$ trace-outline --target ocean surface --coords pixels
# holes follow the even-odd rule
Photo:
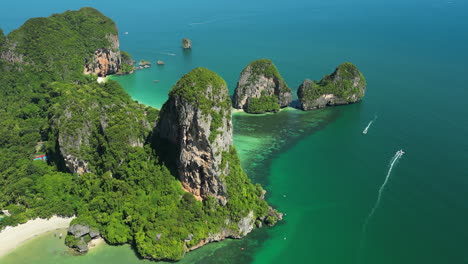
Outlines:
[[[357,65],[368,81],[367,95],[361,103],[306,112],[288,108],[279,113],[254,116],[242,113],[234,113],[234,140],[245,169],[253,181],[261,183],[268,191],[267,200],[286,215],[275,228],[257,229],[245,238],[211,244],[188,254],[181,263],[364,263],[369,264],[468,263],[468,109],[468,3],[462,0],[392,1],[349,0],[309,1],[137,1],[43,1],[18,1],[3,3],[0,12],[0,27],[8,32],[20,26],[26,19],[85,6],[95,7],[113,19],[119,27],[122,50],[130,52],[136,60],[165,61],[166,65],[151,67],[126,76],[114,77],[135,100],[159,108],[167,98],[167,93],[180,77],[195,67],[203,66],[215,71],[225,79],[233,93],[240,72],[250,61],[260,58],[272,59],[294,93],[305,78],[319,79],[343,62],[349,61]],[[1,264],[16,263],[149,263],[138,258],[129,246],[101,246],[84,256],[72,256],[60,240],[49,233],[28,242],[0,260]],[[193,40],[193,50],[184,53],[180,46],[183,36]],[[405,152],[402,156],[395,155],[400,148]],[[373,121],[366,134],[361,133]]]

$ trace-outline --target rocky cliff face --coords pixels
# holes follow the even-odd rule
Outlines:
[[[21,54],[16,53],[16,49],[17,43],[13,41],[9,41],[9,40],[5,38],[1,40],[0,41],[0,59],[10,63],[24,63],[24,56]]]
[[[350,63],[343,63],[331,74],[324,77],[320,82],[307,79],[301,84],[298,90],[298,96],[303,110],[309,110],[317,108],[321,108],[327,106],[348,104],[358,102],[364,97],[366,88],[366,81],[362,73],[358,70],[356,66]]]
[[[233,104],[235,108],[246,110],[250,99],[254,98],[259,99],[263,96],[271,96],[275,98],[280,107],[286,107],[291,103],[292,99],[291,89],[287,85],[279,73],[275,65],[270,60],[264,59],[260,59],[249,64],[241,73],[236,89],[234,93]]]
[[[155,129],[156,140],[167,141],[175,151],[174,158],[178,176],[185,190],[192,193],[199,199],[211,196],[218,198],[222,203],[226,203],[226,185],[220,175],[228,175],[227,166],[221,166],[222,160],[222,153],[228,151],[232,144],[232,134],[231,105],[227,86],[223,79],[215,73],[203,68],[197,68],[181,78],[170,92],[169,99],[164,105],[161,111],[160,120]]]
[[[121,55],[119,49],[119,39],[117,35],[108,34],[107,39],[109,40],[110,46],[105,48],[100,48],[95,51],[93,57],[85,64],[84,71],[85,74],[94,74],[100,77],[104,77],[110,74],[114,74],[120,71],[122,66]]]

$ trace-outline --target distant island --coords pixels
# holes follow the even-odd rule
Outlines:
[[[142,60],[139,62],[139,66],[144,66],[142,67],[146,66],[150,66],[152,63],[150,61],[146,60]]]
[[[273,225],[283,216],[264,201],[265,191],[260,185],[252,183],[240,166],[240,162],[232,141],[231,102],[225,81],[215,73],[205,68],[197,68],[182,77],[173,88],[161,111],[134,101],[117,82],[111,80],[100,84],[96,82],[97,77],[105,77],[111,74],[130,73],[134,70],[134,62],[129,54],[120,51],[117,29],[114,22],[93,8],[83,8],[78,11],[69,11],[44,18],[32,18],[6,36],[0,30],[0,68],[2,133],[0,159],[0,209],[9,211],[10,216],[2,216],[0,227],[13,226],[37,217],[49,218],[55,215],[66,217],[77,216],[71,222],[65,243],[81,252],[87,252],[90,240],[100,237],[112,245],[131,243],[140,257],[157,260],[179,261],[185,253],[211,242],[228,238],[239,238],[264,224]],[[39,146],[44,146],[45,152],[39,160],[34,160]],[[183,116],[190,116],[189,122],[184,120]]]
[[[252,62],[244,68],[240,75],[233,97],[233,104],[235,108],[242,109],[247,112],[256,114],[268,112],[277,112],[280,108],[288,106],[292,100],[291,90],[286,83],[276,67],[271,60],[265,59],[261,59]]]
[[[347,62],[338,66],[332,74],[326,76],[320,81],[313,81],[306,79],[300,86],[297,93],[301,106],[302,110],[309,110],[328,106],[348,104],[358,102],[364,97],[366,88],[366,80],[360,71],[351,63]]]
[[[188,38],[183,38],[182,41],[182,48],[185,49],[191,49],[192,45],[192,41]]]
[[[291,90],[288,86],[276,67],[270,59],[259,59],[248,64],[241,73],[233,96],[233,104],[234,108],[241,109],[248,113],[255,114],[260,114],[270,112],[277,112],[282,108],[289,106],[292,101],[292,97]],[[311,110],[328,106],[348,104],[358,102],[364,97],[366,88],[366,81],[364,77],[354,64],[347,62],[338,66],[332,74],[326,76],[320,81],[313,81],[306,79],[300,86],[297,93],[300,104],[300,109],[305,110]]]

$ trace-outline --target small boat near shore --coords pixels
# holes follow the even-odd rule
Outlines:
[[[166,63],[164,61],[158,60],[157,63],[157,65],[163,65]]]
[[[158,83],[159,81],[160,80],[155,80],[152,82]]]

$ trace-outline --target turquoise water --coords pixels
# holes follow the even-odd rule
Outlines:
[[[213,244],[189,254],[183,263],[467,263],[468,224],[468,207],[465,202],[468,191],[468,113],[466,109],[468,70],[466,66],[468,39],[468,4],[463,1],[362,1],[241,1],[228,4],[212,1],[158,3],[151,1],[118,3],[107,1],[84,1],[71,4],[61,1],[42,1],[21,9],[23,2],[5,3],[0,13],[0,26],[8,31],[20,25],[27,17],[40,16],[86,5],[96,7],[116,21],[121,32],[121,48],[128,51],[137,59],[164,60],[166,64],[139,71],[135,74],[116,78],[136,100],[159,108],[167,98],[167,93],[178,78],[196,66],[204,66],[219,73],[233,90],[240,72],[249,61],[262,57],[271,58],[294,91],[304,78],[319,79],[343,61],[354,62],[368,79],[368,90],[364,101],[358,104],[308,112],[288,109],[274,115],[254,116],[234,113],[234,139],[245,169],[254,181],[262,183],[268,191],[267,200],[286,214],[285,220],[276,227],[257,230],[244,239]],[[129,247],[104,246],[80,260],[85,263],[140,263]],[[379,188],[384,181],[391,159],[400,148],[406,152],[396,163],[382,196],[381,202],[363,234],[363,224],[376,201]],[[28,261],[28,256],[42,249],[26,245],[19,249],[21,260]],[[194,45],[191,53],[184,53],[179,46],[183,37],[192,38]],[[18,252],[17,257],[11,256],[3,259],[2,263],[21,263]],[[55,263],[74,263],[75,257],[54,258]],[[49,255],[44,253],[36,263],[51,263]],[[362,131],[374,116],[378,116],[365,136]]]

